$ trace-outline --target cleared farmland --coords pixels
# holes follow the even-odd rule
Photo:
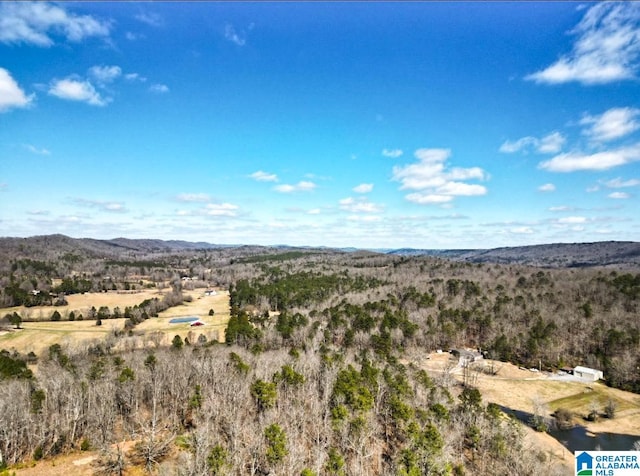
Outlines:
[[[151,318],[139,324],[129,335],[120,338],[114,343],[116,347],[123,346],[138,348],[148,346],[168,345],[175,335],[180,335],[182,339],[188,338],[193,343],[202,333],[208,341],[214,340],[223,341],[225,328],[229,319],[229,296],[227,291],[219,291],[216,295],[206,296],[200,291],[185,291],[184,295],[190,295],[193,301],[162,311],[157,318]],[[101,326],[96,326],[95,320],[69,321],[63,320],[55,322],[40,320],[32,322],[23,322],[21,330],[0,333],[0,349],[16,350],[21,353],[33,352],[38,355],[55,343],[72,347],[81,347],[107,338],[124,329],[125,319],[104,319]],[[97,308],[104,306],[125,308],[140,303],[145,299],[163,296],[156,291],[131,294],[105,293],[89,293],[69,296],[69,305],[64,308],[42,307],[29,309],[32,319],[50,315],[56,308],[64,316],[72,311],[85,314],[93,305]],[[189,323],[170,324],[169,319],[180,316],[196,316],[205,325],[200,327],[191,327]],[[10,308],[19,313],[24,312],[24,308]],[[210,310],[214,311],[213,316],[209,315]],[[10,312],[5,308],[4,313]]]

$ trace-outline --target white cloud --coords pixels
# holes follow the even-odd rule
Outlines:
[[[557,223],[564,224],[578,224],[585,223],[589,220],[585,217],[581,216],[571,216],[567,217],[564,217],[557,220]]]
[[[588,85],[601,84],[627,79],[634,78],[637,68],[637,60],[640,53],[640,4],[636,2],[600,2],[588,10],[581,21],[571,33],[577,36],[570,54],[561,56],[559,60],[547,68],[529,75],[525,79],[532,80],[538,83],[557,84],[575,81]]]
[[[373,189],[373,184],[371,184],[363,183],[353,188],[353,191],[357,193],[368,193],[372,191]]]
[[[312,215],[318,215],[322,212],[321,211],[319,208],[315,208],[308,211],[307,214]]]
[[[205,193],[182,193],[177,196],[176,199],[183,202],[206,202],[210,201],[210,196]]]
[[[403,151],[399,149],[386,149],[386,148],[382,150],[382,155],[386,157],[393,158],[397,158],[403,155]]]
[[[135,15],[135,19],[148,25],[156,27],[163,26],[164,22],[163,18],[158,14],[151,12],[143,12]]]
[[[556,131],[541,138],[537,138],[532,136],[527,136],[514,141],[506,141],[500,146],[499,151],[505,153],[513,153],[521,151],[526,152],[532,149],[539,153],[558,153],[566,141],[566,138],[560,133]]]
[[[506,141],[500,146],[499,151],[505,153],[512,153],[520,151],[526,148],[531,145],[536,146],[539,140],[534,137],[528,136],[519,139],[515,141]]]
[[[538,187],[538,190],[542,192],[552,192],[556,190],[556,189],[555,185],[551,183],[547,183]]]
[[[405,196],[408,201],[419,204],[440,204],[447,203],[453,200],[454,196],[439,195],[435,194],[423,193],[412,193]]]
[[[549,211],[556,212],[562,212],[569,211],[573,210],[573,208],[568,206],[554,206],[549,208]]]
[[[522,227],[516,227],[509,230],[511,233],[516,234],[533,234],[534,230],[530,227],[524,226],[520,226]]]
[[[614,140],[629,134],[639,129],[640,125],[636,118],[640,113],[640,109],[630,108],[627,107],[623,108],[613,108],[608,110],[601,115],[597,116],[585,115],[581,120],[579,124],[589,126],[589,128],[584,130],[583,134],[595,141],[607,141]]]
[[[122,202],[117,202],[77,198],[72,201],[78,205],[92,208],[96,208],[103,211],[110,212],[121,213],[126,212],[126,208]]]
[[[50,155],[51,153],[48,149],[44,148],[38,148],[33,145],[29,144],[24,144],[24,148],[30,152],[37,155]]]
[[[110,26],[109,22],[97,20],[90,15],[76,15],[68,12],[60,6],[38,1],[39,2],[0,2],[0,42],[8,44],[17,43],[24,43],[42,47],[48,47],[54,44],[51,34],[64,36],[68,41],[79,42],[85,38],[94,36],[105,37],[109,36]]]
[[[461,182],[448,182],[437,188],[437,192],[444,195],[455,196],[475,196],[482,195],[486,194],[486,187],[481,185],[473,184],[468,184]]]
[[[313,190],[318,186],[314,183],[309,181],[301,181],[294,185],[288,184],[284,184],[274,187],[274,190],[283,193],[304,192]]]
[[[126,32],[125,34],[125,38],[130,41],[135,41],[141,38],[143,38],[146,36],[139,34],[138,34],[131,32]]]
[[[169,87],[163,84],[154,84],[149,87],[149,91],[150,91],[154,93],[160,93],[160,94],[169,92]]]
[[[624,192],[613,192],[608,195],[608,198],[617,199],[626,199],[631,198],[631,194]]]
[[[94,87],[89,81],[77,79],[73,77],[69,77],[61,80],[54,80],[50,86],[48,93],[62,99],[85,102],[91,105],[98,106],[105,106],[110,100],[101,97]]]
[[[352,213],[379,213],[383,211],[383,207],[382,206],[368,201],[366,197],[359,197],[355,199],[351,197],[339,200],[339,205],[342,210],[348,211]]]
[[[592,154],[585,154],[578,152],[571,152],[558,155],[547,161],[541,162],[538,166],[539,168],[553,172],[570,172],[582,170],[606,170],[615,167],[631,163],[640,160],[640,143],[630,146],[607,151],[599,152]]]
[[[251,174],[250,177],[257,181],[264,182],[275,182],[279,181],[277,175],[259,170]]]
[[[95,65],[89,69],[89,73],[98,83],[103,84],[111,83],[116,79],[121,76],[122,72],[121,68],[118,66],[99,66]]]
[[[246,43],[246,36],[244,32],[237,32],[233,26],[228,23],[225,27],[224,35],[226,39],[235,44],[239,46],[244,46]]]
[[[567,139],[559,132],[555,131],[540,139],[537,151],[541,153],[559,153]]]
[[[592,193],[596,192],[600,190],[600,187],[597,185],[593,185],[595,186],[588,187],[585,192]]]
[[[239,207],[235,205],[228,203],[224,203],[220,204],[206,204],[206,214],[210,216],[225,216],[232,217],[236,216],[236,211]]]
[[[23,108],[29,106],[32,102],[35,95],[33,94],[27,96],[10,74],[6,69],[0,67],[0,113],[8,111],[13,108]]]
[[[619,177],[602,183],[609,188],[621,188],[632,187],[640,185],[640,180],[637,179],[623,180]]]
[[[366,223],[374,222],[378,222],[382,220],[382,217],[375,215],[351,215],[347,217],[347,220],[357,222],[368,222]]]
[[[138,73],[129,73],[124,75],[124,78],[129,81],[135,81],[144,82],[148,79],[144,77],[143,77]]]
[[[397,166],[393,168],[393,179],[401,183],[400,190],[416,190],[416,192],[408,194],[405,198],[409,201],[420,204],[444,204],[452,201],[455,196],[478,196],[486,194],[487,190],[484,186],[476,184],[470,184],[460,181],[473,179],[482,180],[488,179],[488,174],[479,167],[447,169],[446,162],[451,154],[450,149],[417,149],[414,155],[419,162],[403,166]]]

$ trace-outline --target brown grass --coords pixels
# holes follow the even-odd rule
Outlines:
[[[140,347],[151,344],[151,333],[159,332],[165,335],[159,344],[168,345],[175,335],[195,341],[200,334],[204,334],[208,340],[224,340],[224,330],[229,319],[229,296],[227,291],[220,291],[214,296],[205,296],[199,291],[186,291],[185,294],[190,295],[193,300],[160,313],[159,317],[149,319],[138,325],[133,332],[133,336],[121,340],[118,345]],[[16,350],[21,353],[35,352],[38,356],[50,346],[56,343],[72,346],[83,346],[95,340],[100,341],[109,335],[124,328],[125,319],[103,319],[103,326],[96,326],[94,320],[23,322],[23,329],[0,334],[0,349]],[[69,306],[65,307],[66,311],[88,309],[105,305],[109,306],[111,310],[118,305],[123,311],[126,306],[137,304],[150,297],[163,297],[155,291],[135,294],[93,293],[69,296]],[[198,316],[205,326],[192,328],[187,324],[169,324],[170,318],[180,316]],[[214,316],[208,315],[210,309],[214,309]],[[54,308],[46,307],[52,313]]]
[[[8,308],[4,308],[0,310],[2,315],[9,313],[17,312],[25,321],[30,320],[47,321],[56,309],[62,316],[65,321],[72,310],[76,315],[80,314],[87,315],[93,305],[97,310],[102,306],[108,306],[112,311],[115,307],[119,307],[123,312],[125,307],[137,305],[147,299],[158,298],[162,298],[165,292],[154,289],[147,289],[138,291],[125,293],[113,291],[101,293],[96,293],[74,294],[66,296],[68,303],[66,306],[39,306],[29,307],[19,306]]]
[[[586,415],[592,402],[596,401],[601,410],[610,397],[618,404],[617,417],[611,420],[602,418],[595,422],[579,421],[590,433],[614,433],[634,435],[640,435],[640,395],[611,388],[602,383],[587,383],[551,380],[545,374],[521,369],[509,363],[485,361],[477,365],[497,371],[495,375],[479,372],[471,383],[480,390],[485,403],[492,402],[510,409],[531,413],[533,409],[533,399],[545,403],[549,415],[559,408],[564,407],[579,415]],[[535,448],[543,450],[552,458],[567,469],[568,474],[572,470],[574,462],[573,454],[549,434],[537,432],[526,426],[526,440]],[[462,368],[453,368],[458,361],[447,354],[433,354],[419,364],[435,376],[449,370],[458,381],[462,381]]]

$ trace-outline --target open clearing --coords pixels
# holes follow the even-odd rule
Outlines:
[[[479,389],[485,403],[492,402],[509,409],[521,412],[533,413],[533,401],[541,402],[545,407],[549,417],[557,408],[567,408],[577,415],[574,422],[586,428],[590,434],[612,433],[638,436],[640,441],[640,395],[611,388],[602,383],[553,380],[545,372],[535,372],[517,367],[509,363],[486,360],[473,364],[472,368],[492,370],[495,374],[480,372],[469,372],[471,384]],[[574,460],[573,454],[556,439],[547,433],[539,433],[526,426],[527,438],[532,447],[543,449],[551,457],[567,468],[568,473],[573,470]],[[457,365],[458,360],[447,353],[432,353],[418,364],[437,378],[447,374],[460,382],[463,378],[462,368]],[[588,414],[590,406],[595,402],[601,411],[609,397],[617,404],[616,418],[612,419],[601,418],[596,422],[585,421],[581,416]]]
[[[151,318],[141,323],[132,331],[131,335],[119,340],[117,344],[132,347],[141,347],[151,345],[168,345],[175,335],[180,335],[183,339],[188,337],[192,343],[202,334],[209,340],[224,340],[224,330],[229,319],[229,295],[227,291],[218,291],[216,295],[206,296],[200,291],[185,291],[184,294],[192,297],[192,301],[169,309],[159,314],[159,318]],[[38,355],[55,343],[72,347],[85,346],[94,341],[100,341],[124,328],[125,319],[104,319],[101,326],[96,326],[94,320],[24,322],[21,330],[0,333],[0,349],[16,350],[21,353],[33,352]],[[69,305],[64,308],[66,312],[88,310],[93,306],[97,308],[104,305],[112,309],[117,306],[123,310],[127,306],[139,304],[145,299],[163,296],[156,291],[131,294],[103,293],[90,293],[68,296]],[[190,323],[176,324],[168,324],[171,317],[196,316],[206,325],[199,327],[190,327]],[[46,307],[49,316],[56,308],[64,315],[61,308]],[[210,308],[214,310],[214,316],[209,316]],[[37,312],[42,310],[38,308],[30,308]]]
[[[2,315],[9,313],[17,312],[25,321],[30,320],[49,320],[52,314],[56,309],[62,316],[62,320],[66,320],[72,310],[76,315],[81,314],[85,317],[93,305],[97,310],[102,306],[108,306],[112,311],[115,307],[119,307],[123,311],[125,307],[137,305],[147,299],[161,298],[167,293],[156,289],[149,289],[137,291],[112,291],[96,293],[73,294],[65,296],[68,303],[66,306],[39,306],[29,307],[19,306],[0,309]],[[185,291],[184,294],[189,294],[189,291]]]

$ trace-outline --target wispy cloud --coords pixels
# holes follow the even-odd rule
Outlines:
[[[154,84],[149,87],[149,91],[155,93],[163,94],[169,92],[169,87],[163,84]]]
[[[240,32],[236,31],[235,27],[229,23],[225,25],[224,37],[229,41],[239,46],[244,46],[246,43],[246,34],[244,31]]]
[[[33,94],[27,96],[10,74],[8,70],[0,67],[0,113],[9,111],[14,108],[24,108],[29,106],[36,95]],[[0,25],[0,32],[2,27]]]
[[[590,220],[586,217],[582,216],[568,216],[570,217],[565,217],[557,219],[555,223],[564,224],[581,224],[586,223]]]
[[[556,212],[562,212],[573,211],[574,209],[573,207],[567,206],[553,206],[549,208],[549,211]]]
[[[88,37],[108,37],[110,32],[110,22],[98,20],[89,15],[77,15],[68,12],[60,6],[40,1],[36,2],[0,2],[0,42],[8,44],[16,44],[23,43],[43,47],[49,47],[54,44],[53,35],[61,36],[72,42],[78,42]]]
[[[519,227],[515,227],[510,229],[509,232],[515,234],[533,234],[534,230],[530,227],[526,226],[521,226]]]
[[[277,175],[260,170],[251,174],[249,177],[257,181],[264,182],[275,182],[279,181]]]
[[[606,187],[611,188],[619,188],[634,187],[640,185],[640,180],[636,179],[623,180],[623,179],[620,177],[603,182],[602,182]]]
[[[506,141],[500,146],[499,151],[503,153],[514,153],[522,150],[528,147],[537,143],[537,139],[535,137],[527,136],[519,139],[515,141]]]
[[[143,34],[135,33],[129,31],[125,33],[125,38],[130,41],[134,41],[147,37]]]
[[[47,210],[31,210],[27,212],[29,215],[36,216],[47,216],[51,214],[51,212]]]
[[[95,88],[89,81],[80,79],[74,76],[71,76],[61,80],[54,80],[50,85],[48,93],[61,99],[83,102],[96,106],[104,106],[110,102],[110,98],[103,98]]]
[[[558,153],[566,141],[566,138],[560,133],[556,131],[541,138],[530,136],[523,137],[515,141],[506,141],[500,146],[499,151],[505,153],[513,153],[522,151],[527,152],[532,149],[539,153]]]
[[[210,216],[220,216],[235,217],[237,214],[238,206],[228,203],[224,203],[220,204],[206,204],[206,214]]]
[[[340,209],[354,213],[379,213],[383,211],[384,207],[380,205],[367,201],[369,200],[365,197],[360,197],[356,198],[349,197],[341,200],[339,202]]]
[[[98,83],[103,84],[111,83],[116,79],[122,75],[122,69],[118,66],[99,66],[95,65],[89,69],[89,75],[93,77]]]
[[[551,183],[547,183],[538,187],[538,190],[542,192],[552,192],[556,190],[556,189],[555,185]]]
[[[163,17],[156,13],[150,12],[142,12],[136,15],[135,14],[135,19],[141,22],[154,27],[159,27],[163,25],[164,21]]]
[[[183,202],[209,202],[211,199],[209,195],[205,193],[183,193],[176,196],[176,200]]]
[[[382,150],[382,155],[386,157],[393,158],[397,158],[403,155],[403,151],[400,149],[386,149],[386,148]]]
[[[353,191],[357,193],[362,193],[362,194],[371,192],[373,189],[374,185],[372,184],[367,183],[363,183],[353,188]]]
[[[146,78],[142,76],[138,73],[128,73],[124,75],[124,78],[128,81],[133,81],[146,82],[147,78]]]
[[[312,191],[318,186],[314,183],[309,181],[301,181],[296,184],[282,184],[274,187],[274,191],[275,190],[281,193],[286,193],[303,192]]]
[[[636,2],[600,2],[588,10],[578,25],[570,33],[576,36],[571,53],[561,56],[559,60],[542,70],[529,75],[525,78],[540,83],[557,84],[575,81],[587,85],[608,83],[621,80],[635,78],[638,66],[637,61],[640,54],[640,4]]]
[[[579,152],[571,152],[558,155],[547,161],[542,162],[537,166],[541,169],[553,172],[571,172],[583,170],[604,170],[634,162],[640,161],[640,143],[631,146],[590,154],[586,154]]]
[[[566,139],[561,133],[555,131],[540,139],[537,149],[538,153],[557,153],[561,151]]]
[[[478,167],[466,168],[447,168],[446,163],[451,154],[450,149],[418,149],[414,154],[419,162],[404,166],[397,166],[393,168],[393,180],[401,182],[400,190],[417,190],[405,196],[407,200],[420,204],[442,204],[450,202],[457,196],[477,196],[486,194],[487,188],[478,184],[470,184],[463,181],[470,180],[485,180],[489,177],[484,170]]]
[[[122,213],[127,211],[126,208],[122,202],[110,201],[94,200],[81,198],[77,198],[72,200],[75,204],[86,207],[95,208],[103,211],[117,213]]]
[[[23,147],[30,152],[37,155],[43,155],[47,156],[51,154],[51,153],[48,149],[35,147],[34,145],[28,144],[24,144]]]
[[[631,194],[624,192],[613,192],[608,195],[608,198],[617,199],[626,199],[631,198]]]
[[[640,124],[636,119],[640,114],[640,109],[626,107],[624,108],[613,108],[608,110],[599,116],[585,115],[580,121],[581,125],[590,126],[583,131],[583,134],[589,137],[592,141],[602,142],[614,140],[627,135],[639,129]]]

